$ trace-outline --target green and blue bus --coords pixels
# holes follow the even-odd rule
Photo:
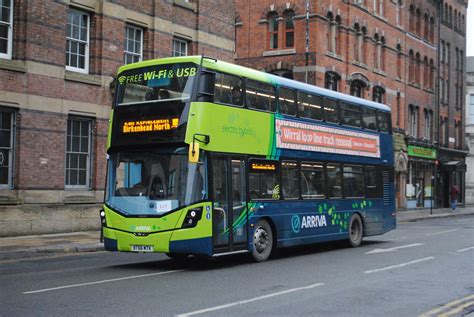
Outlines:
[[[268,259],[275,248],[346,239],[351,246],[360,246],[363,237],[382,234],[396,227],[393,166],[393,152],[390,108],[384,105],[203,56],[187,56],[146,61],[122,66],[118,71],[113,108],[110,121],[107,146],[108,161],[105,200],[101,216],[105,250],[129,252],[163,252],[176,259],[192,255],[216,256],[249,251],[258,262]]]

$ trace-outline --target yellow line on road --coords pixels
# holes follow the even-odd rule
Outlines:
[[[473,301],[466,303],[452,310],[439,315],[439,317],[446,317],[454,315],[459,313],[466,308],[472,305],[474,305],[474,301]]]
[[[420,315],[419,317],[426,317],[433,316],[452,307],[467,301],[474,299],[474,294],[463,298],[455,300],[444,305],[438,308],[431,310]]]

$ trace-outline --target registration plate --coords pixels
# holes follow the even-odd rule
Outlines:
[[[154,250],[152,245],[131,245],[131,251],[138,252],[153,252]]]

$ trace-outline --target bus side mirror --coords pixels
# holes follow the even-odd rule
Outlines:
[[[194,139],[193,141],[189,146],[188,159],[189,163],[197,163],[199,160],[199,143],[197,143]]]

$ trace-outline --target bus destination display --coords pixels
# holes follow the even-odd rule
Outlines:
[[[132,133],[151,132],[168,131],[173,130],[177,128],[179,124],[179,118],[160,118],[162,119],[145,120],[129,121],[125,121],[122,126],[122,132],[125,134]]]
[[[278,164],[276,161],[260,159],[253,159],[249,161],[250,167],[250,172],[258,172],[262,173],[269,172],[275,172],[277,169]]]

